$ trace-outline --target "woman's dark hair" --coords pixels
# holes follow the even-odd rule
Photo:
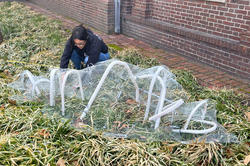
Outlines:
[[[86,41],[88,36],[87,31],[87,29],[81,24],[77,26],[73,29],[72,34],[72,40],[78,39],[81,40],[85,40]]]

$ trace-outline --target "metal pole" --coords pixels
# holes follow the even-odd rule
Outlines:
[[[120,0],[116,0],[114,1],[115,3],[115,31],[116,33],[120,33]]]

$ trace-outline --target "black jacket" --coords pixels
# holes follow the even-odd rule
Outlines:
[[[88,30],[87,29],[88,37],[86,43],[86,44],[83,49],[80,49],[76,46],[75,46],[72,36],[69,38],[65,46],[64,52],[61,58],[60,67],[61,68],[68,68],[69,61],[71,58],[71,57],[73,50],[76,50],[79,56],[89,56],[88,62],[87,62],[86,66],[90,66],[98,62],[99,56],[102,51],[102,53],[106,53],[108,52],[108,48],[107,46],[99,36],[95,35],[92,31]]]

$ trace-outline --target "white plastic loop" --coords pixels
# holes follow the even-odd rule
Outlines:
[[[187,120],[183,128],[184,130],[187,129],[191,119],[196,111],[197,111],[200,106],[207,103],[207,100],[204,100],[202,101],[197,105],[196,106],[191,112],[188,118],[187,119]],[[205,108],[204,110],[206,110]],[[203,113],[204,115],[204,112]]]
[[[159,113],[149,118],[150,121],[155,120],[165,115],[174,111],[184,103],[185,102],[181,99],[179,100],[177,100],[177,101],[170,104],[164,107],[162,112]]]
[[[50,106],[55,106],[55,98],[54,100],[55,94],[55,75],[58,70],[59,72],[59,69],[53,69],[50,73]],[[60,81],[59,82],[60,84]]]
[[[38,80],[33,84],[32,89],[32,99],[35,95],[34,96],[35,90],[36,87],[37,89],[37,85],[42,82],[46,82],[50,84],[50,81],[48,79],[44,78],[43,78],[39,80]]]
[[[183,129],[174,129],[171,131],[178,133],[182,133],[197,134],[205,134],[210,133],[216,130],[217,126],[217,124],[215,122],[203,120],[193,120],[193,121],[202,123],[210,125],[212,125],[212,127],[208,129],[200,130]]]
[[[155,83],[156,79],[159,74],[163,69],[164,69],[161,65],[157,70],[155,74],[153,76],[151,81],[149,90],[147,103],[146,108],[144,119],[145,121],[148,117],[149,112],[150,108],[150,105],[151,101],[152,93]],[[164,81],[162,87],[166,87],[164,83]],[[165,99],[165,96],[164,97]]]
[[[62,107],[61,109],[63,117],[65,114],[65,99],[64,95],[65,96],[64,92],[65,88],[65,85],[69,75],[72,74],[76,74],[78,78],[78,82],[80,87],[80,91],[82,100],[84,100],[83,90],[82,85],[80,74],[78,70],[70,70],[72,71],[67,71],[67,72],[64,77],[63,80],[62,86],[61,89],[61,101]]]
[[[23,72],[22,75],[22,81],[24,84],[24,76],[27,75],[32,85],[33,88],[35,83],[34,77],[30,71],[27,70]],[[35,88],[37,95],[41,94],[40,93],[39,89],[36,87]]]
[[[136,91],[136,100],[139,104],[139,88],[136,82],[136,81],[135,77],[127,64],[127,63],[120,61],[115,61],[111,63],[110,63],[106,70],[105,71],[94,92],[91,97],[88,103],[88,104],[84,110],[80,118],[81,119],[83,119],[90,108],[96,97],[106,78],[109,73],[114,66],[115,65],[121,65],[125,67],[126,68],[129,75],[129,77],[133,83],[135,87]]]
[[[161,77],[157,76],[156,77],[160,82],[162,86],[161,92],[157,107],[155,110],[155,114],[157,114],[161,112],[164,104],[166,93],[166,88],[164,82]],[[143,78],[154,77],[154,75],[143,75],[136,77],[141,79]],[[155,123],[155,129],[159,127],[160,122],[160,118],[158,118]],[[152,93],[152,91],[150,96],[151,98]],[[144,116],[145,117],[147,115],[144,115]],[[147,106],[150,107],[150,105]],[[144,113],[146,114],[147,112]]]

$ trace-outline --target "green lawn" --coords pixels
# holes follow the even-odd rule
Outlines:
[[[21,104],[16,104],[8,98],[16,92],[12,89],[8,88],[7,84],[13,81],[15,75],[25,70],[29,70],[35,74],[43,74],[47,73],[50,67],[59,67],[60,57],[63,51],[65,43],[70,34],[69,30],[64,29],[60,21],[50,19],[45,16],[35,13],[20,3],[12,2],[0,2],[0,28],[4,37],[4,41],[0,46],[0,165],[55,165],[59,160],[67,165],[243,165],[244,160],[249,154],[249,124],[244,113],[248,110],[246,97],[229,90],[213,90],[200,86],[195,79],[189,72],[178,70],[173,71],[176,75],[178,81],[188,93],[188,101],[195,101],[203,99],[210,99],[216,103],[217,115],[218,122],[224,126],[228,132],[235,134],[240,142],[239,144],[215,144],[195,143],[187,145],[172,141],[160,142],[141,142],[137,140],[115,139],[104,137],[98,132],[87,133],[73,128],[68,121],[63,121],[59,120],[55,117],[47,117],[40,113],[45,103],[33,102],[29,102]],[[114,45],[110,45],[112,56],[136,65],[143,67],[150,67],[158,64],[157,60],[145,58],[136,50],[122,49]]]

